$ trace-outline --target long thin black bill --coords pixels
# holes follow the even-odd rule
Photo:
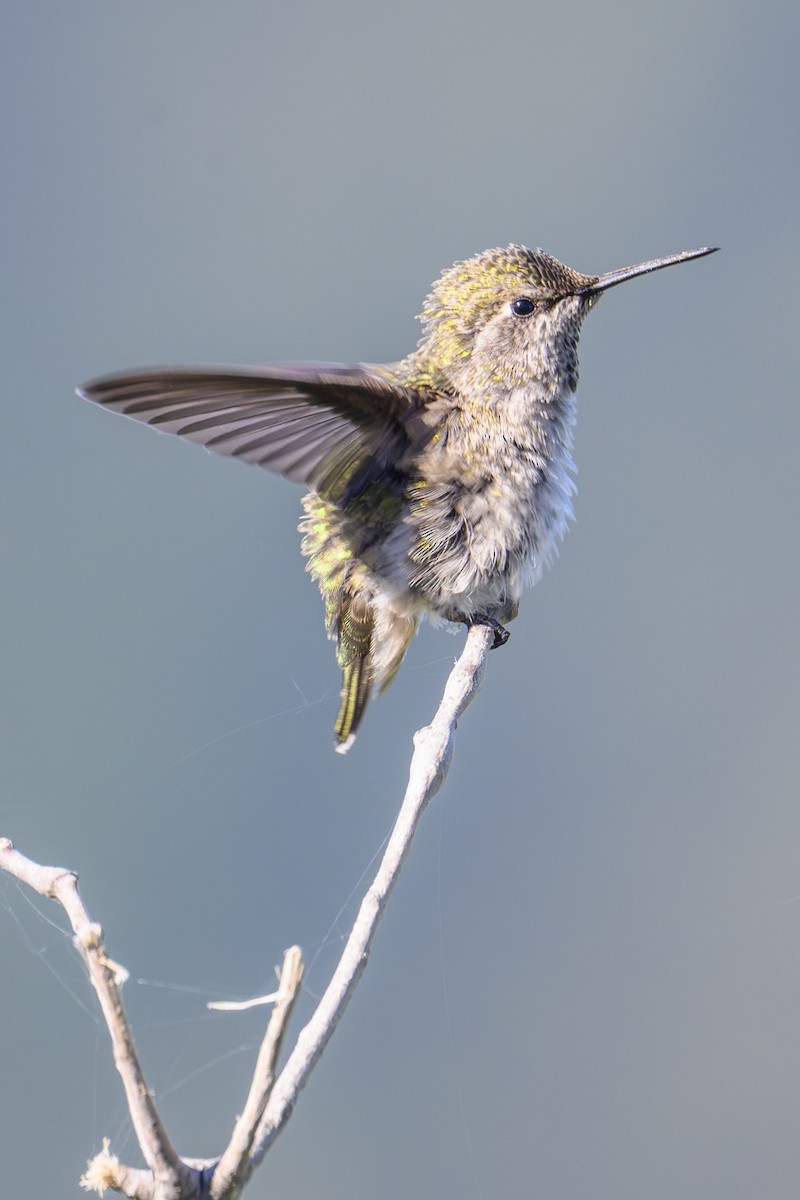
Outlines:
[[[632,266],[622,268],[599,276],[592,284],[581,290],[581,294],[588,295],[599,293],[637,276],[656,271],[680,263],[711,254],[717,251],[720,247],[704,247],[697,249],[683,252],[673,255],[648,261]]]

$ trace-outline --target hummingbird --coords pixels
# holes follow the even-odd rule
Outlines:
[[[78,389],[79,395],[104,407],[304,484],[301,550],[323,596],[327,633],[334,642],[342,679],[334,748],[344,754],[352,745],[370,697],[392,683],[422,617],[492,628],[494,649],[508,641],[507,625],[517,614],[523,588],[538,581],[573,516],[572,450],[578,368],[577,349],[581,323],[602,293],[629,279],[712,253],[719,247],[704,247],[594,276],[578,273],[542,250],[511,244],[456,263],[435,281],[420,316],[423,332],[416,350],[397,363],[348,365],[325,363],[258,366],[187,366],[136,370],[97,378]]]

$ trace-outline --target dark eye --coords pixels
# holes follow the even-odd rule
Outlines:
[[[520,317],[526,317],[530,315],[535,311],[536,305],[529,297],[520,297],[511,302],[511,309],[515,316]]]

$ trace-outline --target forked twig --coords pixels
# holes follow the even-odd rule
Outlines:
[[[260,1123],[275,1080],[275,1067],[303,974],[303,963],[300,948],[295,946],[286,952],[282,969],[278,994],[260,1050],[249,1094],[242,1113],[236,1123],[229,1145],[223,1153],[213,1173],[209,1194],[215,1200],[236,1194],[253,1170],[252,1150]]]
[[[102,928],[91,919],[81,899],[75,872],[36,864],[17,851],[9,840],[0,838],[0,867],[41,894],[62,904],[73,930],[75,943],[86,964],[111,1037],[116,1068],[122,1078],[131,1118],[148,1170],[129,1168],[119,1163],[106,1142],[80,1182],[88,1190],[114,1189],[135,1200],[236,1200],[253,1171],[290,1118],[298,1096],[330,1038],[365,969],[372,942],[426,806],[444,782],[450,766],[457,720],[480,688],[494,632],[484,626],[471,627],[464,650],[450,674],[439,709],[430,725],[416,732],[406,794],[374,881],[365,895],[331,981],[276,1080],[275,1067],[302,977],[302,957],[296,946],[286,952],[277,997],[260,1050],[248,1098],[225,1151],[219,1159],[183,1160],[174,1150],[146,1084],[122,1002],[120,988],[128,974],[105,954]]]

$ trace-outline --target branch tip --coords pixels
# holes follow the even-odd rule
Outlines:
[[[107,1189],[118,1189],[120,1182],[120,1164],[118,1158],[110,1152],[110,1140],[104,1137],[101,1151],[93,1158],[87,1161],[87,1171],[80,1177],[79,1184],[84,1191],[95,1191],[101,1198]]]

